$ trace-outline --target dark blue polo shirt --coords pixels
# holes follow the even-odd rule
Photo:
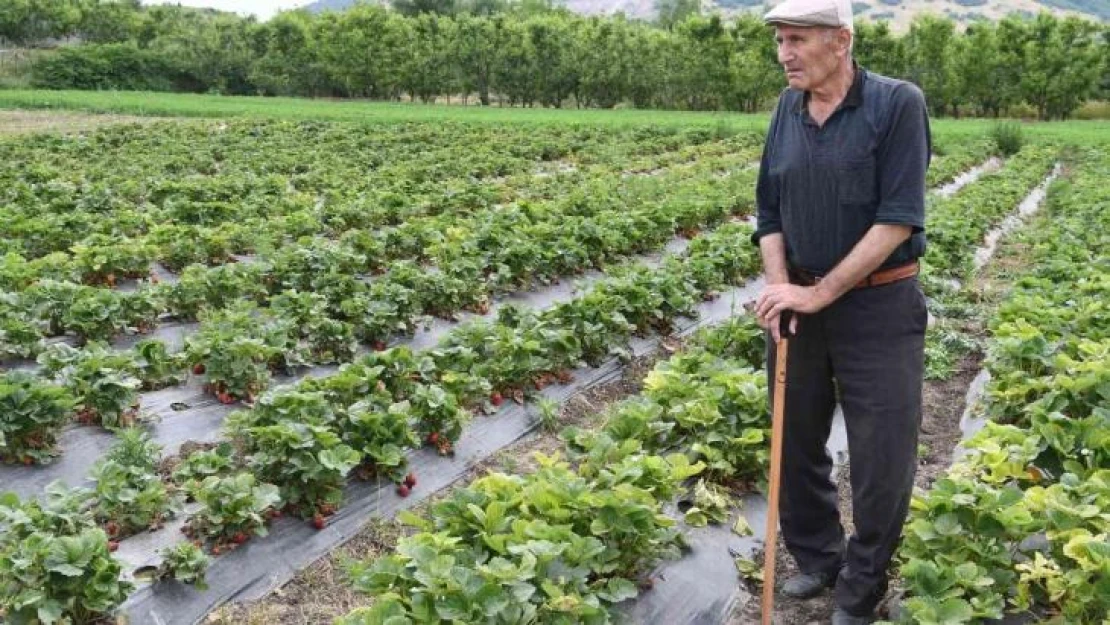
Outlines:
[[[924,218],[926,172],[931,156],[931,137],[924,95],[914,84],[871,73],[857,67],[854,82],[836,110],[820,128],[808,112],[808,93],[788,88],[781,94],[768,131],[757,183],[758,223],[752,242],[769,233],[784,232],[788,264],[821,276],[834,268],[851,250],[873,224],[897,224],[913,226],[913,236],[897,248],[881,267],[898,266],[922,256],[925,247]]]

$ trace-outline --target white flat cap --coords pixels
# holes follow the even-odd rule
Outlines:
[[[763,19],[766,24],[783,24],[793,26],[843,28],[854,30],[851,0],[785,0],[764,15]]]

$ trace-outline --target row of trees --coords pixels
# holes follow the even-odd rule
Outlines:
[[[611,107],[623,103],[639,107],[752,111],[768,106],[784,84],[771,34],[756,16],[741,17],[728,25],[718,17],[698,15],[697,4],[682,0],[661,4],[660,23],[579,16],[537,0],[508,5],[502,0],[398,0],[396,11],[366,4],[341,12],[286,11],[264,23],[226,13],[101,0],[3,0],[17,7],[0,18],[0,37],[25,44],[51,37],[76,37],[83,45],[66,47],[35,66],[36,84],[54,88],[132,88],[251,94],[433,100],[443,96],[476,97],[485,105],[496,99],[511,105]],[[922,86],[936,115],[996,115],[1019,103],[1031,106],[1044,118],[1067,117],[1086,100],[1110,96],[1110,30],[1094,22],[1042,14],[1033,19],[1007,18],[996,24],[976,23],[961,33],[951,20],[927,16],[915,20],[906,35],[894,35],[885,23],[858,23],[855,52],[862,65],[884,74],[906,78]],[[60,7],[57,20],[46,19],[51,6]]]

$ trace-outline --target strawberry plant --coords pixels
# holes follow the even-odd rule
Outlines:
[[[56,453],[57,438],[63,426],[71,416],[76,402],[65,388],[51,384],[29,373],[15,371],[0,375],[0,460],[10,463],[19,462],[26,464],[48,462]]]
[[[543,314],[561,326],[568,328],[579,341],[582,360],[591,366],[598,366],[612,353],[624,357],[630,357],[631,353],[628,348],[628,342],[635,330],[635,325],[628,321],[620,310],[621,300],[599,291],[591,291],[580,298],[559,304]]]
[[[282,422],[274,425],[254,427],[247,430],[250,455],[248,465],[260,479],[276,484],[281,490],[281,498],[290,510],[307,519],[318,513],[336,510],[342,501],[342,491],[347,474],[362,461],[360,453],[342,442],[338,435],[323,426],[291,422]]]
[[[207,478],[213,476],[223,477],[228,475],[239,466],[234,454],[234,449],[230,443],[222,443],[212,449],[197,450],[182,459],[173,470],[171,477],[172,482],[178,486],[192,498],[199,485]]]
[[[137,343],[134,349],[137,355],[137,364],[139,368],[139,375],[144,390],[155,390],[183,383],[186,358],[184,352],[170,353],[165,343],[157,339],[147,339]]]
[[[407,464],[405,449],[420,447],[420,439],[411,427],[411,407],[404,402],[383,407],[381,403],[370,401],[364,401],[353,404],[346,412],[338,426],[343,442],[363,455],[362,466],[358,473],[365,478],[376,475],[395,482],[402,482]]]
[[[322,364],[349,361],[354,355],[357,348],[353,325],[327,316],[327,297],[313,293],[299,293],[295,291],[287,291],[271,299],[271,309],[275,316],[291,324],[297,336],[308,343],[312,362]]]
[[[200,331],[186,339],[187,362],[204,365],[207,382],[206,388],[226,404],[240,398],[251,400],[269,385],[271,367],[301,362],[299,353],[295,350],[289,351],[291,324],[270,317],[249,303],[241,303],[233,307],[204,314]]]
[[[125,330],[130,333],[146,334],[152,331],[157,325],[160,316],[165,310],[164,292],[158,288],[145,285],[135,291],[121,294],[119,301],[120,307],[120,312]]]
[[[366,359],[342,365],[334,375],[323,377],[306,378],[298,384],[299,391],[310,393],[322,392],[328,404],[339,407],[346,407],[360,401],[388,404],[393,399],[385,384],[379,377],[386,368],[382,365],[372,365],[366,364],[371,357]]]
[[[408,346],[401,346],[365,355],[355,363],[370,368],[377,380],[381,381],[385,391],[395,398],[409,397],[419,384],[434,381],[438,370],[437,364],[430,355],[414,353]]]
[[[33,317],[41,321],[45,327],[45,335],[50,336],[57,336],[63,334],[66,328],[64,320],[68,312],[80,294],[90,291],[90,289],[68,281],[40,280],[26,289],[22,295],[22,300],[30,310]]]
[[[4,606],[5,620],[13,623],[58,622],[91,623],[110,615],[133,587],[120,579],[121,567],[110,555],[108,537],[103,530],[91,525],[87,490],[68,490],[55,482],[47,488],[43,501],[30,500],[22,502],[12,493],[0,495],[0,547],[0,605]]]
[[[163,285],[168,310],[177,317],[187,320],[195,320],[203,308],[220,309],[240,300],[262,301],[266,297],[265,268],[256,264],[234,263],[211,268],[195,265],[191,265],[185,269],[174,285]]]
[[[597,292],[621,299],[623,305],[618,309],[642,334],[652,330],[664,334],[669,333],[675,318],[679,316],[693,316],[697,298],[693,286],[678,275],[665,272],[635,270],[617,273],[612,280],[599,283]]]
[[[155,254],[154,248],[145,242],[118,238],[109,235],[93,234],[72,248],[74,264],[81,275],[81,280],[87,284],[114,287],[119,280],[144,276],[148,274]]]
[[[314,425],[332,426],[338,418],[334,407],[321,392],[303,390],[298,386],[276,388],[262,395],[251,410],[234,413],[228,420],[228,426],[231,431],[242,434],[249,428],[275,425],[283,423],[306,423]]]
[[[139,405],[138,392],[141,382],[137,377],[138,367],[132,355],[124,352],[114,352],[101,344],[93,343],[80,350],[61,344],[55,344],[41,354],[38,359],[46,371],[71,392],[77,401],[77,419],[82,424],[99,424],[105,427],[127,427],[137,422],[139,415]]]
[[[367,292],[354,294],[349,298],[341,301],[339,308],[345,319],[354,324],[356,336],[361,340],[371,344],[387,340],[396,334],[411,334],[418,328],[422,311],[418,296],[412,289],[385,279],[372,283]]]
[[[0,359],[9,357],[30,358],[34,356],[41,350],[43,336],[40,324],[29,316],[23,308],[20,297],[16,294],[0,291]]]
[[[1048,209],[1051,213],[1017,236],[1030,252],[1028,275],[1018,280],[992,320],[986,365],[992,377],[979,410],[993,420],[964,444],[966,450],[944,478],[913,499],[906,535],[899,556],[908,594],[904,622],[971,622],[1019,613],[1065,622],[1096,622],[1110,611],[1106,544],[1109,527],[1102,512],[1110,503],[1107,432],[1107,345],[1105,301],[1110,289],[1098,250],[1106,227],[1105,156],[1080,152],[1082,160],[1069,174],[1077,180],[1049,188]],[[1024,150],[1009,163],[1024,163],[1027,172],[1017,169],[1009,175],[1034,179],[1038,153]]]
[[[276,515],[281,503],[279,489],[271,484],[258,482],[251,472],[241,472],[225,477],[214,475],[205,478],[192,493],[200,508],[188,520],[183,531],[193,539],[210,542],[215,547],[222,548],[234,543],[233,539],[240,534],[262,536],[267,535],[266,522]]]
[[[189,542],[182,542],[160,551],[161,561],[154,575],[156,580],[163,580],[174,579],[180,582],[194,586],[199,590],[205,590],[209,587],[206,582],[206,571],[209,564],[209,558],[199,546]]]
[[[579,476],[558,459],[539,456],[540,470],[525,477],[490,473],[436,505],[427,520],[409,517],[423,532],[402,539],[395,554],[352,566],[349,572],[355,588],[373,594],[392,593],[384,609],[422,623],[454,618],[469,622],[611,622],[607,607],[636,595],[635,576],[646,571],[660,557],[678,554],[679,537],[670,518],[658,513],[659,503],[653,494],[635,485],[635,476],[643,476],[645,463],[663,468],[671,492],[690,474],[686,469],[666,469],[668,461],[641,456],[620,471],[595,482]],[[454,562],[452,568],[438,565],[441,561]]]
[[[82,289],[62,317],[62,325],[75,333],[83,344],[89,341],[106,341],[125,328],[120,295],[110,289]]]
[[[179,273],[187,266],[192,264],[219,265],[228,262],[235,250],[231,236],[221,228],[208,228],[201,226],[178,224],[162,224],[153,228],[146,239],[158,249],[158,259],[169,269]]]
[[[149,436],[140,430],[133,428],[119,431],[120,441],[91,470],[91,477],[95,484],[93,491],[96,501],[94,512],[96,521],[103,526],[111,539],[117,540],[147,529],[157,529],[178,511],[179,505],[176,494],[167,488],[155,471],[162,449],[150,440]]]
[[[446,392],[441,386],[432,384],[417,386],[407,399],[395,408],[390,408],[401,414],[394,418],[400,419],[405,412],[413,423],[419,437],[436,447],[441,454],[450,453],[462,432],[462,427],[470,419],[470,413],[461,406],[457,397]]]

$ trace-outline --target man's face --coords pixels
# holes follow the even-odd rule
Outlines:
[[[789,85],[797,90],[812,90],[815,86],[823,84],[839,66],[847,51],[846,41],[851,41],[847,32],[836,29],[779,25],[775,27],[779,63],[784,67]]]

